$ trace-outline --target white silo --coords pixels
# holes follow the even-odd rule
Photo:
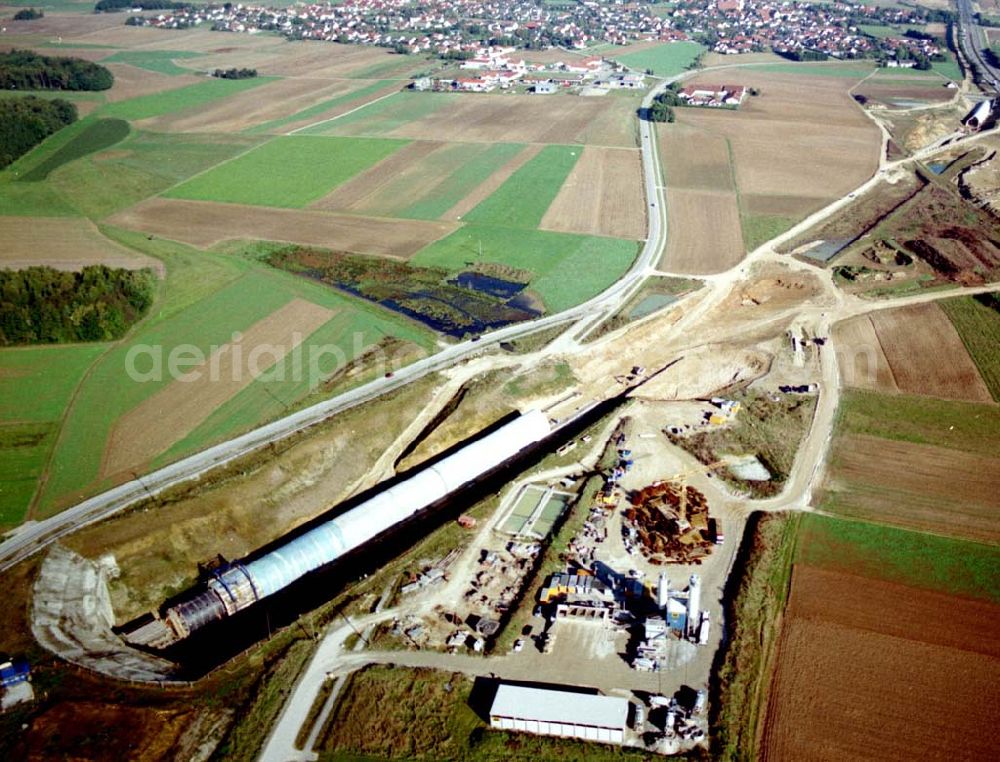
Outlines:
[[[697,634],[700,617],[700,577],[696,574],[691,574],[689,581],[689,591],[687,613],[687,629],[688,633]]]
[[[669,581],[665,571],[661,571],[659,577],[657,592],[657,605],[659,609],[664,610],[667,608],[669,597]]]

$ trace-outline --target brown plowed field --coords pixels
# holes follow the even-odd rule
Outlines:
[[[791,594],[778,647],[776,669],[771,685],[760,754],[764,760],[807,762],[823,760],[924,760],[987,759],[995,757],[995,740],[991,731],[1000,721],[997,687],[1000,682],[1000,610],[996,606],[879,581],[797,565],[794,569]]]
[[[725,137],[677,124],[658,125],[659,149],[665,184],[671,188],[714,191],[735,191],[728,146]]]
[[[93,223],[81,218],[37,218],[0,216],[0,269],[18,269],[33,266],[47,266],[66,271],[78,270],[87,265],[102,264],[112,267],[132,269],[152,268],[162,275],[165,269],[160,261],[123,247],[101,235]]]
[[[666,124],[659,127],[660,157],[667,189],[668,239],[659,267],[665,271],[686,274],[709,274],[723,271],[737,264],[745,254],[739,207],[727,140],[723,136],[676,124]]]
[[[754,196],[785,197],[783,210],[801,218],[842,196],[869,178],[878,166],[880,138],[878,129],[852,100],[847,90],[854,83],[850,79],[734,69],[729,71],[701,74],[692,83],[740,84],[760,89],[760,96],[748,96],[738,111],[682,108],[676,110],[678,123],[728,138],[731,143],[739,190],[748,209]]]
[[[194,132],[227,133],[238,132],[270,120],[284,117],[323,101],[344,94],[363,86],[364,82],[342,81],[332,83],[328,80],[308,78],[295,78],[276,81],[224,98],[193,111],[188,110],[143,120],[137,123],[142,128],[160,132]]]
[[[618,237],[640,240],[646,238],[646,207],[640,155],[637,150],[587,146],[543,218],[540,227],[547,230]]]
[[[541,151],[542,145],[532,145],[525,148],[495,172],[485,181],[478,186],[462,200],[440,217],[444,220],[458,220],[483,201],[495,191],[518,169],[537,155]]]
[[[911,100],[935,103],[950,100],[953,96],[955,91],[943,87],[943,81],[939,80],[937,82],[929,81],[923,85],[912,83],[908,85],[896,84],[880,84],[876,82],[867,82],[860,86],[855,92],[871,100],[891,106],[897,105],[892,101],[902,100],[906,101]],[[902,104],[903,107],[910,104]]]
[[[261,76],[277,76],[290,78],[303,77],[328,79],[346,77],[352,73],[382,63],[397,60],[402,64],[413,63],[403,56],[394,56],[382,48],[331,43],[314,44],[304,43],[285,43],[262,50],[248,49],[231,49],[198,60],[198,67],[205,69],[239,67],[256,68]]]
[[[452,232],[457,226],[446,222],[380,219],[313,211],[267,209],[231,204],[153,198],[115,215],[108,221],[114,224],[207,248],[225,240],[255,239],[311,245],[354,253],[401,258],[408,258],[430,243]]]
[[[424,117],[413,120],[388,133],[385,137],[398,137],[455,142],[514,142],[564,144],[579,143],[617,147],[635,147],[634,101],[623,98],[590,98],[567,96],[542,97],[529,95],[470,95],[452,100]]]
[[[116,14],[80,14],[66,15],[58,13],[49,13],[39,19],[15,22],[11,20],[6,22],[8,35],[38,35],[41,39],[62,38],[65,47],[70,48],[73,42],[84,42],[87,35],[108,31],[120,32],[125,29],[120,16]],[[4,44],[0,48],[6,50],[12,47],[24,47],[24,44],[19,43],[14,45]],[[106,51],[91,51],[91,53],[100,53],[107,55]],[[133,26],[132,30],[140,29]]]
[[[110,433],[102,464],[102,478],[144,466],[154,457],[191,432],[219,407],[280,361],[313,332],[333,317],[336,312],[301,299],[294,299],[286,305],[250,327],[239,340],[239,350],[229,343],[220,347],[200,365],[191,368],[186,374],[195,376],[192,380],[176,379],[118,419]]]
[[[836,349],[839,371],[844,384],[850,387],[869,389],[889,393],[897,393],[899,389],[895,382],[892,371],[870,317],[865,314],[836,324],[833,330],[834,345]]]
[[[854,318],[839,331],[838,348],[842,352],[847,347],[847,356],[885,358],[889,374],[883,366],[877,374],[858,372],[860,368],[847,366],[844,377],[849,384],[879,391],[898,392],[985,403],[992,402],[992,397],[952,323],[937,305],[929,303],[887,311],[879,311],[868,317]],[[870,323],[871,329],[863,328],[865,322]],[[873,334],[876,340],[874,345],[870,344]]]
[[[694,275],[718,273],[737,265],[745,254],[736,194],[732,192],[677,189],[668,186],[666,198],[669,230],[668,243],[658,267],[668,272]]]
[[[417,196],[416,192],[408,198],[385,199],[384,194],[388,186],[411,177],[427,183],[429,187],[438,183],[444,175],[453,171],[454,167],[443,161],[423,162],[427,157],[444,148],[447,144],[431,141],[414,141],[395,152],[364,172],[348,181],[314,203],[308,208],[324,210],[348,210],[362,213],[373,212],[386,214],[384,201],[395,202],[401,206],[411,203]],[[439,174],[435,176],[426,170],[439,167]]]
[[[114,76],[114,84],[106,95],[108,101],[114,102],[153,93],[175,89],[204,81],[204,79],[193,75],[181,75],[173,76],[146,70],[126,64],[116,63],[105,64]]]
[[[856,435],[839,437],[833,450],[825,489],[833,494],[837,514],[995,543],[1000,540],[1000,459],[935,446]]]

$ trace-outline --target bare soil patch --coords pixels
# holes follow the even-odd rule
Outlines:
[[[826,489],[833,493],[837,513],[937,533],[944,533],[980,541],[993,542],[1000,540],[1000,496],[995,488],[1000,481],[1000,459],[934,446],[863,436],[847,436],[838,440],[834,450]]]
[[[640,155],[638,151],[587,146],[542,220],[540,227],[547,230],[609,236],[641,240],[646,234],[646,208]]]
[[[112,267],[131,269],[151,268],[162,276],[165,271],[160,261],[128,249],[104,237],[90,221],[80,218],[0,217],[0,239],[5,243],[0,249],[0,268],[17,269],[33,266],[48,266],[60,270],[73,271],[82,269],[86,265],[102,264]]]
[[[197,715],[194,711],[77,701],[56,704],[33,719],[30,730],[20,741],[18,754],[21,759],[37,761],[67,754],[72,758],[108,760],[117,759],[164,759],[170,757]]]
[[[347,81],[331,83],[328,79],[295,78],[271,82],[217,101],[194,111],[187,110],[140,121],[138,125],[146,129],[161,132],[239,132],[247,128],[294,113],[330,98],[347,93],[354,88],[352,82]]]
[[[191,432],[215,410],[274,366],[313,332],[333,317],[336,312],[302,299],[294,299],[286,305],[252,326],[235,342],[218,347],[205,362],[190,369],[185,377],[173,380],[167,386],[132,409],[116,421],[109,437],[101,469],[102,479],[141,466]]]
[[[924,84],[895,85],[891,84],[881,84],[877,81],[864,82],[855,92],[871,101],[884,104],[891,107],[896,105],[909,106],[908,101],[924,101],[928,104],[947,101],[953,97],[954,91],[944,87],[942,80],[929,80]],[[898,105],[899,100],[904,103]]]
[[[678,123],[728,138],[731,145],[739,190],[747,206],[751,205],[753,196],[771,197],[765,208],[774,210],[777,197],[783,197],[782,212],[801,218],[844,195],[870,177],[878,165],[880,142],[878,130],[853,101],[847,91],[853,80],[831,77],[813,77],[754,70],[735,70],[707,73],[695,78],[694,83],[720,82],[757,88],[761,95],[748,97],[738,111],[681,108],[677,110]]]
[[[442,172],[450,172],[454,168],[441,162],[429,162],[425,165],[423,160],[443,148],[446,144],[433,141],[414,141],[379,162],[369,169],[345,183],[311,205],[311,209],[332,210],[350,210],[364,213],[381,210],[383,205],[381,201],[387,187],[408,177],[424,175],[427,168],[436,164],[441,167]],[[397,199],[400,204],[410,203],[413,197],[406,199]],[[441,178],[428,178],[428,182],[435,182]]]
[[[113,224],[154,234],[202,247],[208,247],[227,240],[251,239],[288,242],[334,249],[351,253],[408,258],[430,243],[452,232],[457,226],[446,222],[382,219],[336,214],[330,212],[256,208],[241,205],[153,198],[113,216],[109,221]]]
[[[738,264],[745,254],[737,198],[734,192],[679,189],[667,188],[668,227],[670,231],[666,248],[658,267],[668,272],[688,274],[710,274],[724,271]]]
[[[538,145],[527,146],[471,192],[462,200],[444,214],[440,219],[447,220],[458,220],[484,200],[496,190],[518,169],[537,155],[541,150],[542,146]]]
[[[761,752],[766,760],[982,759],[992,757],[993,739],[983,730],[1000,723],[1000,705],[994,699],[1000,674],[1000,613],[996,606],[879,581],[796,565],[793,573],[792,590],[777,654],[777,664],[770,688]]]
[[[175,89],[203,81],[203,79],[192,75],[183,75],[173,76],[143,69],[126,64],[118,63],[108,63],[107,68],[112,71],[115,79],[113,87],[107,92],[107,101],[114,102],[144,95]]]
[[[734,191],[733,172],[730,160],[728,144],[724,136],[680,124],[659,125],[659,143],[661,163],[663,167],[665,183],[671,188],[716,191]]]
[[[480,95],[471,94],[451,101],[424,117],[411,121],[388,133],[389,137],[464,142],[516,142],[557,144],[578,143],[619,147],[636,147],[634,102],[625,98],[601,99],[567,96],[540,97],[536,96]]]

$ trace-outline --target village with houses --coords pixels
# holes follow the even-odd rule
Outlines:
[[[585,95],[603,95],[612,90],[644,90],[647,84],[647,78],[644,73],[632,71],[622,64],[597,56],[582,58],[571,56],[566,60],[545,64],[527,64],[523,58],[515,57],[517,49],[509,46],[488,46],[475,51],[474,56],[460,63],[458,76],[432,77],[419,77],[412,84],[412,89],[419,91],[491,92],[495,90],[512,90],[541,95],[548,95],[563,91],[570,91]]]
[[[942,36],[919,32],[879,38],[861,28],[867,25],[919,26],[944,19],[921,7],[882,7],[843,2],[821,3],[748,0],[683,1],[662,12],[653,4],[603,4],[590,0],[553,5],[514,0],[351,0],[340,4],[317,3],[277,8],[230,3],[198,5],[141,15],[141,9],[132,9],[126,24],[182,30],[203,25],[216,31],[241,33],[278,32],[290,39],[330,41],[390,48],[402,54],[430,54],[453,60],[474,59],[483,45],[502,45],[529,50],[560,48],[582,52],[595,45],[623,46],[643,42],[697,41],[717,54],[730,55],[770,50],[792,58],[875,58],[887,65],[909,67],[943,56]],[[502,87],[503,78],[492,78],[496,87]],[[469,84],[467,90],[486,86]]]

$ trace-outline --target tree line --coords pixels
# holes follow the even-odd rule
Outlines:
[[[679,99],[673,91],[668,90],[655,96],[650,106],[647,110],[647,117],[649,121],[672,123],[675,121],[675,114],[672,105],[679,104]]]
[[[49,100],[33,96],[0,99],[0,169],[7,166],[52,134],[75,121],[78,117],[75,105],[62,99]]]
[[[98,265],[84,267],[81,272],[66,272],[47,267],[34,267],[13,271],[0,271],[0,345],[6,345],[114,340],[124,335],[128,328],[144,315],[153,302],[155,275],[147,269],[137,271]]]
[[[232,68],[228,69],[216,69],[212,72],[212,76],[217,78],[238,80],[239,79],[246,79],[258,77],[258,73],[256,69],[244,68]]]
[[[191,2],[175,2],[172,0],[99,0],[95,6],[95,12],[111,12],[135,8],[146,10],[178,9],[190,7]]]
[[[5,53],[0,53],[0,89],[35,90],[97,91],[109,89],[113,85],[114,77],[108,69],[98,64],[80,59],[68,57],[50,57],[37,54],[32,51],[15,49]]]
[[[14,14],[13,19],[17,21],[20,20],[33,20],[45,17],[42,9],[28,8],[20,10]]]

